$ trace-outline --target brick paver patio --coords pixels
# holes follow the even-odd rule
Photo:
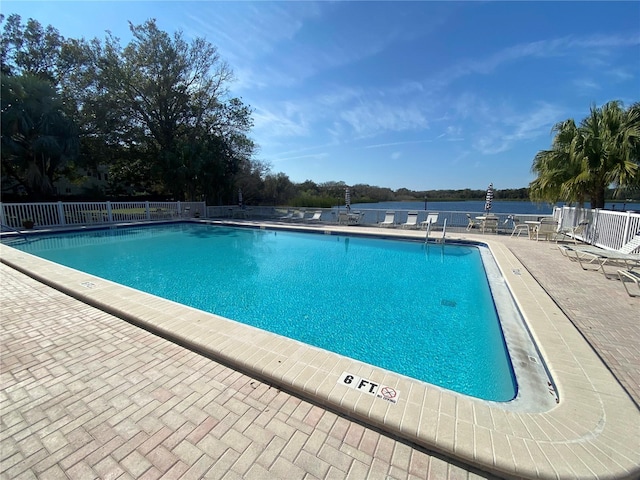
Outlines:
[[[7,479],[46,478],[287,478],[491,478],[486,475],[347,419],[167,341],[69,297],[0,264],[2,285],[1,372],[0,410],[1,414],[0,476]],[[508,238],[502,239],[563,309],[636,402],[640,403],[640,298],[630,298],[617,280],[608,280],[600,273],[582,271],[579,265],[561,256],[555,244]]]

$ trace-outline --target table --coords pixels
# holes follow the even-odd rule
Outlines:
[[[494,233],[498,234],[497,233],[498,227],[498,216],[489,215],[487,216],[479,216],[475,218],[480,221],[481,221],[481,225],[482,233],[485,233],[485,230],[489,230],[493,229]]]
[[[339,224],[350,225],[354,225],[359,224],[362,217],[362,214],[359,212],[339,212]]]
[[[529,228],[529,238],[532,239],[537,239],[538,235],[538,231],[541,224],[541,221],[526,221],[524,222]]]

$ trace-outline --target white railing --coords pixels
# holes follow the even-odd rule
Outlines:
[[[37,228],[160,220],[201,217],[216,218],[280,219],[293,210],[307,211],[307,218],[317,211],[323,212],[320,221],[326,223],[337,223],[339,214],[345,207],[328,209],[312,208],[266,207],[208,206],[203,202],[107,202],[63,202],[10,204],[0,203],[0,220],[2,224],[17,229],[24,229],[23,221],[31,219]],[[560,223],[560,228],[569,228],[585,221],[589,223],[578,239],[607,249],[618,249],[640,231],[640,213],[570,207],[557,207],[552,214]],[[445,224],[452,231],[464,231],[468,224],[468,215],[474,218],[485,212],[451,211],[439,211],[438,221],[431,229],[441,230]],[[514,225],[514,216],[519,223],[530,220],[536,220],[550,215],[497,213],[499,232],[510,233]],[[359,224],[374,226],[385,218],[386,209],[358,209],[362,216]],[[396,210],[395,223],[399,226],[406,221],[409,210]],[[417,223],[426,222],[427,214],[436,212],[419,211]]]
[[[583,235],[578,236],[579,240],[607,249],[618,249],[640,232],[640,213],[628,211],[627,212],[595,209],[585,209],[574,207],[561,207],[556,209],[555,213],[559,215],[562,228],[569,228],[575,226],[584,221],[588,222]]]
[[[4,225],[18,229],[27,228],[24,223],[29,220],[33,221],[36,227],[54,227],[80,225],[105,224],[116,222],[130,222],[200,217],[206,213],[206,204],[202,202],[107,202],[67,202],[0,204],[0,222]]]
[[[305,211],[309,217],[316,211],[322,211],[321,221],[328,223],[338,223],[339,213],[345,211],[345,207],[325,209],[312,207],[300,208],[295,208],[283,206],[261,206],[241,208],[237,206],[207,206],[207,218],[218,218],[222,219],[231,218],[265,219],[276,220],[285,216],[288,212],[299,211]],[[466,229],[468,222],[467,213],[473,217],[484,215],[484,212],[459,211],[438,211],[438,220],[434,228],[442,228],[446,219],[448,228],[457,229]],[[359,224],[373,226],[384,220],[387,209],[363,209],[359,208],[351,211],[361,213],[362,217]],[[503,213],[497,213],[499,229],[510,232],[513,227],[513,214]],[[533,214],[516,214],[515,216],[519,221],[536,220],[549,215]],[[399,225],[407,221],[408,212],[413,210],[396,210],[395,222]],[[417,225],[425,221],[428,213],[437,213],[432,211],[418,211]]]

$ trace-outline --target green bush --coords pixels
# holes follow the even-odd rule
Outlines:
[[[326,197],[314,196],[302,195],[297,197],[296,197],[289,202],[292,207],[326,208],[330,208],[336,206],[344,204],[344,199],[341,199],[333,197]]]

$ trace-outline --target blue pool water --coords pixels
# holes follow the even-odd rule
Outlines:
[[[498,401],[510,401],[516,394],[515,382],[478,246],[428,245],[416,242],[224,227],[209,225],[180,224],[148,227],[124,228],[47,236],[12,246],[52,261],[156,295],[288,337],[405,375],[479,398]]]

